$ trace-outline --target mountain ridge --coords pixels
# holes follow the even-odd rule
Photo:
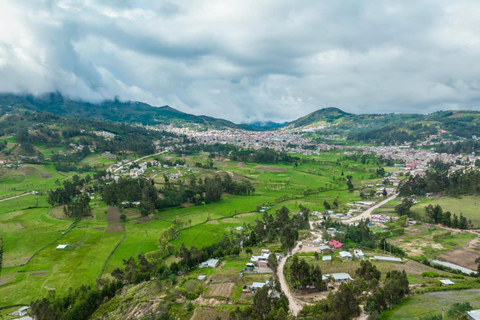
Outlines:
[[[29,94],[20,94],[4,93],[0,95],[0,105],[9,106],[23,110],[42,112],[48,112],[69,117],[90,118],[98,120],[106,120],[129,123],[140,123],[144,125],[183,123],[202,125],[208,127],[219,128],[223,127],[250,130],[254,130],[245,124],[236,124],[228,120],[202,115],[198,115],[189,114],[168,106],[162,106],[156,107],[142,102],[134,101],[106,100],[99,103],[92,103],[68,98],[58,93],[50,93],[37,96]]]

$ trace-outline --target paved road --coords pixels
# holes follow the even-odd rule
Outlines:
[[[388,202],[395,199],[397,196],[397,194],[395,194],[371,207],[363,212],[361,214],[346,220],[342,221],[343,223],[354,224],[359,221],[363,219],[370,218],[374,210],[384,205]]]
[[[18,195],[3,199],[0,200],[0,202],[9,200],[24,196],[28,195],[35,194],[35,191],[30,191],[32,192],[28,192],[23,194]]]

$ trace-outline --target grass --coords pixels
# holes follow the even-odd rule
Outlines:
[[[382,319],[390,320],[411,319],[419,319],[428,315],[441,314],[444,307],[445,311],[455,302],[469,302],[475,310],[480,308],[480,290],[476,289],[471,290],[437,292],[411,296],[406,298],[391,310],[385,311],[382,315]],[[447,312],[445,312],[445,319],[454,319],[448,317]]]
[[[439,204],[442,208],[444,212],[449,211],[453,214],[460,216],[461,212],[468,220],[472,220],[474,227],[480,227],[480,215],[478,211],[478,205],[480,205],[480,201],[478,197],[470,196],[465,196],[457,198],[446,197],[436,198],[420,198],[418,204],[413,207],[411,210],[421,215],[425,215],[425,207],[430,204],[434,205]]]
[[[0,306],[27,302],[45,296],[48,290],[54,290],[59,294],[82,284],[94,284],[106,258],[123,235],[122,233],[105,233],[107,225],[106,204],[97,199],[91,201],[99,203],[92,206],[92,217],[82,220],[77,227],[34,257],[27,265],[22,265],[38,250],[57,238],[72,223],[71,219],[62,216],[59,208],[53,209],[49,206],[43,193],[58,186],[57,180],[61,181],[71,178],[76,172],[60,173],[51,165],[27,165],[4,171],[0,179],[0,199],[32,190],[40,191],[38,195],[28,195],[0,203],[0,231],[5,234],[4,268],[0,277]],[[218,169],[234,173],[234,179],[250,179],[256,189],[255,194],[250,196],[223,195],[222,200],[212,204],[182,208],[174,208],[162,211],[151,221],[133,224],[128,221],[125,226],[127,235],[108,261],[105,274],[123,265],[123,260],[142,253],[158,250],[158,237],[161,231],[171,226],[175,217],[180,217],[186,224],[172,244],[202,247],[213,243],[245,223],[254,223],[256,219],[261,219],[262,213],[254,212],[257,206],[267,204],[276,205],[268,213],[272,213],[284,205],[293,212],[299,211],[299,205],[305,205],[314,210],[323,211],[323,202],[338,198],[340,211],[346,209],[345,203],[358,199],[356,193],[349,193],[341,175],[342,171],[365,183],[377,183],[381,179],[368,179],[369,175],[375,170],[374,166],[345,161],[339,167],[335,161],[341,157],[341,153],[328,152],[319,156],[307,157],[316,159],[316,163],[299,163],[298,167],[283,163],[275,164],[273,170],[269,169],[273,165],[248,163],[241,165],[237,162],[224,160],[216,161]],[[238,281],[238,275],[250,259],[245,254],[238,257],[227,259],[221,269],[192,271],[192,275],[203,274],[236,281],[230,298],[240,300],[242,285],[257,281],[266,281],[271,275],[246,275]],[[90,155],[83,160],[82,164],[104,168],[114,162],[104,155]],[[206,162],[206,155],[185,157],[186,161],[192,168],[195,162]],[[60,252],[54,248],[59,244],[74,244],[74,249]],[[197,169],[197,177],[211,176],[216,171]],[[160,169],[146,171],[150,176],[157,175],[156,180],[162,184]],[[128,212],[127,220],[136,219],[137,212]],[[185,174],[186,169],[181,169],[185,181],[194,173]],[[163,155],[175,159],[176,155]]]

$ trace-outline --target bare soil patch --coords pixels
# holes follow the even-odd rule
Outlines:
[[[52,177],[50,173],[41,172],[40,177],[46,179],[48,179]]]
[[[35,273],[31,273],[30,276],[41,276],[49,274],[49,272],[39,272]]]
[[[119,222],[121,221],[120,218],[121,213],[118,207],[108,207],[108,211],[107,220],[108,224],[113,223]]]
[[[449,251],[439,256],[439,257],[444,259],[449,262],[468,268],[476,271],[477,265],[474,260],[480,256],[480,254],[465,248],[456,248]]]
[[[237,165],[237,167],[244,168],[246,167],[245,163],[243,162],[239,162]]]
[[[211,296],[216,296],[229,297],[233,288],[235,284],[230,282],[231,283],[226,283],[210,284],[209,287],[208,295]]]
[[[24,165],[17,169],[16,171],[18,174],[27,175],[32,175],[38,172],[38,170],[34,167],[30,166],[26,166]]]
[[[196,308],[194,317],[191,319],[196,320],[210,320],[219,318],[223,320],[229,319],[229,315],[228,311],[216,310],[218,309],[201,307],[202,308]]]
[[[105,230],[105,227],[96,227],[93,229],[98,230]]]
[[[269,172],[286,172],[287,170],[285,169],[273,166],[257,166],[253,169],[261,170]]]
[[[147,216],[147,217],[138,218],[138,219],[128,221],[132,224],[143,223],[148,222],[152,220],[151,218]]]
[[[65,216],[63,212],[63,209],[65,205],[61,205],[50,209],[50,214],[55,217],[58,218],[64,218]]]
[[[117,222],[119,223],[108,224],[107,228],[105,232],[108,233],[121,233],[125,230],[123,230],[123,226],[121,222]]]
[[[118,207],[109,207],[108,210],[107,220],[108,224],[107,228],[105,232],[108,233],[120,233],[124,231],[123,228],[120,217],[121,213]]]
[[[123,213],[125,213],[128,218],[141,217],[141,213],[135,210],[129,209],[125,209],[124,208]]]
[[[191,207],[195,205],[195,204],[187,202],[183,203],[180,205],[183,207]]]

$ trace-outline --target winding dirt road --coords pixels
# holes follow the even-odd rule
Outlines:
[[[282,290],[288,299],[289,303],[290,312],[295,316],[301,311],[305,303],[303,303],[294,297],[288,285],[284,275],[284,268],[288,257],[297,253],[300,251],[299,242],[298,242],[293,250],[291,255],[283,258],[279,261],[278,270],[277,272],[281,287]],[[384,205],[388,202],[395,199],[398,196],[395,194],[380,202],[368,209],[363,212],[359,215],[347,220],[343,221],[345,223],[353,224],[367,218],[371,218],[372,212],[376,209]],[[317,237],[315,241],[322,241],[322,236],[314,231],[314,226],[311,221],[310,226],[313,234]],[[367,315],[363,312],[358,319],[366,319]]]

